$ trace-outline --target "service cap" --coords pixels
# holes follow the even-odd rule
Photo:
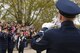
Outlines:
[[[75,3],[69,0],[58,0],[56,4],[56,6],[58,9],[60,11],[67,14],[74,15],[80,14],[80,7]]]

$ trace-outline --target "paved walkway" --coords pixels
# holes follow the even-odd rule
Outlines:
[[[24,53],[36,53],[36,51],[32,49],[31,50],[30,43],[26,49],[25,47]],[[18,52],[15,48],[13,53],[18,53]],[[44,53],[46,53],[46,51],[41,52]]]
[[[25,53],[35,53],[37,52],[31,49],[28,49],[23,52]],[[12,53],[18,53],[16,50]],[[44,50],[42,53],[46,53]]]

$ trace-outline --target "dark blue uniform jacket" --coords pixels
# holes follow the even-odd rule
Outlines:
[[[8,45],[8,35],[6,33],[2,32],[0,32],[0,49],[7,49]]]
[[[47,50],[47,52],[45,53],[80,53],[80,30],[77,29],[74,25],[72,21],[66,21],[61,24],[61,28],[48,30],[49,31],[45,32],[43,38],[38,42],[37,43],[35,38],[34,37],[31,43],[31,47],[36,50],[42,50],[40,51]]]

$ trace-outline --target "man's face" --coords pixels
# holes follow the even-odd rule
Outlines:
[[[21,30],[20,34],[23,35],[23,32]]]

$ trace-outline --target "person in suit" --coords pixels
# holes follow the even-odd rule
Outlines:
[[[26,36],[23,35],[23,31],[21,29],[20,35],[17,40],[17,43],[18,53],[24,53],[25,44],[27,41],[27,40]]]
[[[61,27],[56,29],[51,29],[45,32],[43,36],[37,36],[36,40],[35,38],[34,37],[31,43],[31,47],[35,50],[40,50],[41,51],[46,50],[46,53],[80,53],[80,30],[76,28],[74,23],[73,22],[73,21],[76,17],[79,13],[80,15],[80,8],[77,4],[70,0],[58,0],[56,4],[56,6],[59,11],[59,17],[57,18],[59,18],[61,23]],[[40,40],[37,41],[38,38]]]
[[[15,47],[15,42],[14,33],[12,33],[12,28],[10,26],[8,29],[8,53],[13,53],[14,45]]]

